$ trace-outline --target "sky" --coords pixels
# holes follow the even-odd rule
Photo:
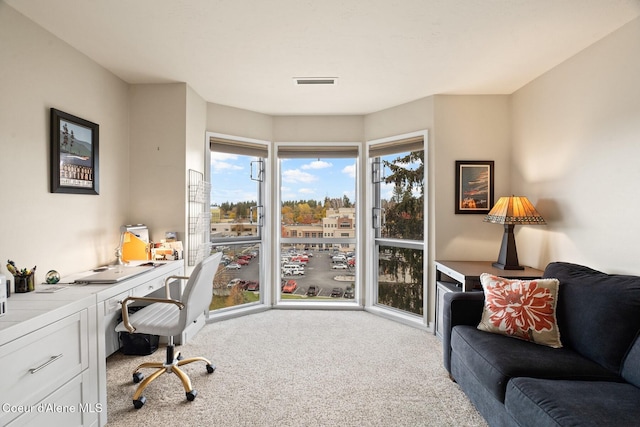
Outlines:
[[[281,159],[281,170],[282,200],[316,200],[322,202],[325,197],[341,198],[346,194],[353,203],[356,199],[355,190],[356,160],[352,158],[330,158],[326,159],[309,158],[305,159]],[[216,205],[226,202],[237,202],[257,200],[257,184],[251,180],[251,157],[224,153],[212,152],[211,157],[211,204]],[[253,165],[254,175],[256,175],[257,166]]]

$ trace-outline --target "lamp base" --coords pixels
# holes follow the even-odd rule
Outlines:
[[[507,265],[497,262],[491,263],[493,267],[504,270],[524,270],[524,267],[519,265]]]
[[[496,268],[504,270],[524,270],[524,267],[520,266],[519,264],[514,233],[514,224],[505,224],[502,242],[497,262],[491,264]]]

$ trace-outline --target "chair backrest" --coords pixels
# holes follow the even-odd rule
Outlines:
[[[196,265],[188,280],[182,295],[181,301],[185,304],[185,308],[180,311],[180,324],[182,328],[193,322],[203,313],[208,310],[211,303],[213,292],[213,280],[219,266],[222,256],[222,252],[219,252],[206,258]]]

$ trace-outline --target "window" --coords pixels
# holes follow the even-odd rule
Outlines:
[[[426,323],[426,313],[425,306],[427,290],[424,271],[426,218],[425,199],[425,144],[426,132],[370,142],[369,151],[371,186],[371,251],[376,271],[373,273],[372,306],[404,316],[413,317]]]
[[[268,148],[267,143],[217,134],[209,134],[211,156],[210,160],[211,202],[211,230],[210,239],[213,251],[223,252],[223,273],[214,283],[214,293],[210,309],[218,310],[264,302],[266,276],[264,272],[265,258],[263,248],[266,216],[265,195],[268,172],[267,168]]]
[[[355,304],[358,299],[356,263],[359,243],[355,231],[358,208],[356,204],[357,196],[357,169],[359,149],[358,144],[308,145],[278,144],[279,206],[280,228],[279,245],[281,264],[279,276],[281,286],[277,304]]]

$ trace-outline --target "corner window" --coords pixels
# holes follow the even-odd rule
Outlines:
[[[371,237],[372,254],[376,271],[373,274],[372,305],[379,308],[425,319],[426,288],[425,283],[425,232],[426,228],[425,189],[425,146],[423,133],[394,140],[372,141],[369,145],[369,154],[372,202],[371,211],[372,224]]]
[[[222,252],[223,273],[217,276],[213,284],[214,290],[210,310],[220,310],[263,302],[266,283],[264,271],[265,260],[263,246],[265,231],[266,212],[264,196],[268,176],[267,170],[268,147],[265,143],[232,137],[215,135],[210,137],[210,170],[211,182],[210,201],[211,219],[210,240],[213,252]]]

